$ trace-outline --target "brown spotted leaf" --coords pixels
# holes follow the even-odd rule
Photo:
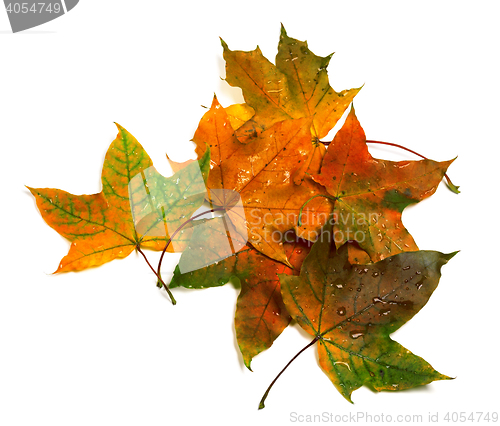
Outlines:
[[[426,303],[438,284],[442,265],[446,264],[456,253],[444,254],[433,251],[406,252],[395,255],[373,264],[355,265],[349,263],[346,244],[337,251],[332,243],[333,234],[331,224],[325,228],[302,265],[300,276],[280,275],[283,300],[290,314],[304,330],[317,339],[320,366],[343,396],[351,402],[351,392],[365,384],[376,391],[387,390],[402,390],[448,378],[434,370],[428,363],[388,337],[415,315]]]

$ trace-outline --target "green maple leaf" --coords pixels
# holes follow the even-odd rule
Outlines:
[[[324,229],[303,263],[299,276],[279,275],[284,303],[293,319],[315,339],[308,346],[317,343],[320,366],[342,395],[350,402],[352,392],[365,384],[376,391],[389,390],[402,390],[449,378],[433,369],[430,364],[391,339],[390,335],[413,317],[426,303],[439,283],[441,266],[448,262],[456,253],[444,254],[434,251],[421,251],[401,253],[372,264],[362,265],[353,265],[349,263],[346,243],[337,252],[332,242],[332,228],[330,223]],[[266,397],[267,391],[261,403],[261,408]]]
[[[282,26],[275,66],[265,58],[259,48],[249,52],[231,51],[223,40],[222,42],[226,64],[226,81],[231,85],[241,88],[246,102],[255,112],[254,117],[238,129],[238,134],[245,138],[270,127],[276,122],[294,118],[312,117],[313,121],[311,128],[312,136],[318,139],[324,138],[335,125],[360,89],[358,88],[337,92],[330,86],[326,70],[332,55],[324,57],[317,56],[309,50],[307,43],[289,37]]]

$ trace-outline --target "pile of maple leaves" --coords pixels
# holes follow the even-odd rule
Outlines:
[[[252,52],[231,51],[223,41],[227,83],[242,89],[246,103],[222,107],[216,98],[201,120],[193,139],[198,159],[181,164],[170,161],[175,174],[169,178],[161,176],[138,141],[122,127],[107,152],[102,171],[102,193],[76,196],[57,189],[31,189],[44,220],[72,243],[56,272],[78,271],[124,257],[137,249],[158,277],[158,285],[166,290],[176,303],[171,290],[176,287],[199,288],[222,286],[236,276],[242,283],[235,314],[236,337],[246,366],[250,369],[252,358],[269,347],[293,319],[314,338],[307,347],[317,343],[321,367],[344,397],[350,402],[352,391],[366,384],[377,391],[405,389],[448,378],[388,337],[423,307],[438,284],[441,267],[454,255],[420,250],[400,219],[404,208],[433,194],[452,161],[437,162],[430,160],[392,162],[373,158],[368,151],[366,139],[353,108],[331,143],[322,141],[342,117],[360,88],[336,92],[329,85],[326,69],[331,57],[316,57],[305,43],[288,37],[283,27],[275,65],[266,60],[258,48]],[[183,252],[169,286],[161,278],[161,261],[165,252]],[[163,251],[157,269],[150,264],[142,248]],[[210,209],[192,216],[207,201]]]

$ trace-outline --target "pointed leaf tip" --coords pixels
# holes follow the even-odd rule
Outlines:
[[[211,108],[217,108],[215,107],[220,106],[220,104],[215,93],[214,92],[214,96],[212,101]]]
[[[228,50],[229,52],[230,48],[229,50],[227,43],[220,37],[219,36],[221,43],[221,44],[224,49],[224,50]]]
[[[456,250],[458,251],[455,251],[445,255],[445,256],[447,260],[448,261],[454,257],[454,256],[460,252],[460,250]]]
[[[283,24],[282,22],[281,25],[280,33],[282,37],[286,37],[287,35],[287,33]]]
[[[126,132],[127,130],[122,126],[116,122],[113,122],[116,126],[120,134],[121,133],[125,131]]]

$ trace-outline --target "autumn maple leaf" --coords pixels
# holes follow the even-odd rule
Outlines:
[[[373,158],[368,151],[365,134],[352,108],[344,124],[330,144],[324,157],[320,173],[312,176],[313,180],[324,186],[334,202],[335,238],[338,247],[350,240],[354,240],[376,261],[400,252],[419,250],[413,239],[402,223],[401,216],[404,208],[411,204],[416,203],[430,196],[435,192],[447,169],[454,160],[439,162],[430,160],[394,162]]]
[[[168,238],[183,222],[182,216],[189,216],[200,207],[205,196],[205,183],[208,172],[210,152],[207,148],[206,154],[197,162],[186,167],[171,178],[164,178],[154,169],[152,161],[143,148],[133,136],[121,126],[117,125],[120,132],[107,151],[102,172],[102,181],[103,189],[100,193],[91,195],[74,195],[62,190],[46,188],[29,188],[46,223],[71,242],[68,254],[62,259],[56,272],[78,271],[103,264],[117,258],[124,258],[135,249],[142,247],[159,250],[163,249]],[[177,248],[181,250],[187,238],[179,238]],[[174,250],[175,244],[170,244],[170,249]]]
[[[312,118],[311,132],[314,138],[321,139],[333,128],[360,89],[353,89],[336,92],[330,86],[326,70],[332,56],[320,57],[309,50],[307,43],[289,37],[282,25],[275,66],[265,58],[259,48],[249,52],[231,51],[223,40],[222,42],[226,64],[226,80],[231,86],[241,87],[246,103],[255,111],[255,115],[237,131],[242,140],[271,127],[274,123],[285,120],[307,117]]]
[[[211,108],[201,119],[193,139],[196,145],[196,152],[199,158],[203,155],[207,145],[211,150],[210,174],[207,183],[208,190],[219,189],[231,190],[239,193],[245,210],[245,218],[249,242],[255,248],[270,257],[290,265],[282,245],[283,235],[296,229],[300,208],[312,197],[318,194],[328,195],[323,187],[306,176],[298,185],[294,178],[294,173],[303,163],[308,162],[315,147],[311,142],[310,129],[311,120],[307,118],[288,120],[276,123],[256,137],[251,143],[245,144],[238,140],[230,123],[227,113],[214,98]],[[312,201],[311,208],[307,212],[309,221],[299,229],[298,236],[309,240],[310,234],[314,237],[326,220],[331,209],[328,201],[319,198]],[[307,170],[319,172],[320,160],[313,163],[308,163]],[[229,200],[212,198],[214,205],[225,206]],[[235,225],[242,222],[240,217],[229,213],[228,217]]]
[[[433,251],[421,251],[401,253],[372,264],[362,265],[353,265],[348,261],[347,243],[337,251],[333,242],[332,224],[328,223],[302,265],[300,276],[279,275],[283,299],[289,313],[305,331],[315,338],[306,348],[317,342],[320,366],[343,396],[349,401],[354,390],[366,384],[377,391],[386,390],[401,390],[449,378],[437,372],[425,361],[388,337],[415,315],[426,303],[439,283],[441,266],[448,262],[456,253],[444,254]],[[261,402],[262,409],[270,387]]]

